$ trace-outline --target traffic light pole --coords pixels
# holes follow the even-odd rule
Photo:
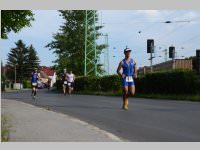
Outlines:
[[[152,67],[153,63],[152,51],[151,50],[150,57],[150,62],[151,74],[153,71],[153,65]]]
[[[149,58],[150,62],[151,74],[153,71],[153,60],[154,56],[153,58],[153,53],[151,53],[155,51],[155,46],[153,46],[153,50],[152,48],[150,55],[150,60]]]
[[[173,59],[172,57],[173,65],[173,69],[176,69],[175,60],[175,52],[174,50]]]

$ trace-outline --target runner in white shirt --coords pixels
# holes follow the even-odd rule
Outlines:
[[[75,76],[72,72],[71,70],[69,74],[67,74],[68,88],[68,94],[72,94],[70,93],[74,90],[74,86]]]

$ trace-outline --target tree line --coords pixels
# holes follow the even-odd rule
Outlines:
[[[14,80],[15,78],[15,68],[16,70],[16,79],[21,82],[22,80],[26,80],[30,79],[30,76],[34,69],[34,68],[38,68],[39,66],[40,61],[36,51],[33,45],[27,46],[26,45],[22,40],[20,40],[15,43],[16,45],[16,47],[15,48],[11,48],[10,53],[9,51],[7,60],[6,69],[6,77],[11,80]]]

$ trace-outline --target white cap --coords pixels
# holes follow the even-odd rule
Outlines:
[[[125,48],[124,51],[124,52],[131,51],[133,51],[129,48]]]

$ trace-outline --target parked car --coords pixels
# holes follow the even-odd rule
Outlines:
[[[38,88],[40,89],[44,88],[43,85],[44,84],[40,81],[38,81]]]
[[[48,88],[48,83],[43,83],[43,88]]]

